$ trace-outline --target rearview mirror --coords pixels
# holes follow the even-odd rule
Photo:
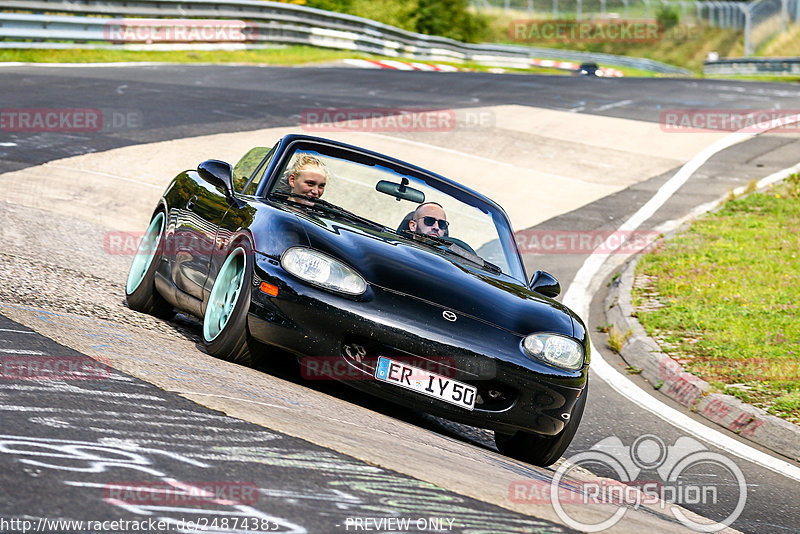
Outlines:
[[[547,297],[554,298],[558,296],[561,291],[560,284],[554,276],[542,270],[537,270],[534,274],[529,285],[529,289]]]
[[[403,183],[398,184],[390,181],[382,180],[376,184],[376,190],[385,194],[393,196],[399,200],[408,200],[415,203],[423,203],[425,199],[425,194],[421,191],[407,186],[408,180],[403,178]]]
[[[203,162],[198,166],[197,171],[201,178],[216,186],[223,188],[226,196],[231,196],[233,188],[232,178],[233,174],[232,166],[228,163],[218,160],[211,159]]]

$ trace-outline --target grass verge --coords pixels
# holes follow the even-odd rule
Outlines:
[[[706,380],[719,391],[729,394],[794,423],[800,423],[800,262],[800,175],[795,174],[782,184],[765,191],[727,202],[721,210],[693,223],[688,229],[643,258],[638,264],[633,296],[638,318],[648,333],[659,342],[663,350],[694,374]]]
[[[304,46],[287,46],[265,49],[239,50],[229,50],[155,51],[112,49],[0,49],[0,61],[6,62],[59,63],[142,62],[193,63],[236,63],[282,65],[288,65],[320,63],[348,58],[367,58],[364,54]]]

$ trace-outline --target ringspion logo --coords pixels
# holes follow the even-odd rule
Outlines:
[[[571,456],[557,469],[551,481],[537,480],[521,480],[510,483],[508,497],[514,503],[551,504],[565,525],[582,532],[600,532],[615,526],[630,509],[637,509],[645,505],[665,510],[687,528],[700,532],[716,532],[729,526],[739,517],[745,506],[747,497],[747,484],[741,469],[728,457],[710,450],[694,438],[680,437],[670,446],[659,437],[650,434],[640,436],[626,446],[619,437],[613,436],[602,440],[587,450]],[[685,514],[682,507],[698,504],[709,505],[715,516],[702,523]],[[591,522],[583,512],[582,506],[595,504],[612,505],[610,513]],[[597,474],[598,478],[590,480],[570,479],[570,472],[581,467]]]

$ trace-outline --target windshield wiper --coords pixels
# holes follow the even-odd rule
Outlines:
[[[300,206],[318,210],[327,213],[336,214],[386,232],[386,227],[381,224],[351,212],[346,209],[334,204],[321,199],[301,194],[277,191],[272,193],[271,197],[286,200],[298,198],[309,202],[297,202],[293,204]]]
[[[413,232],[409,230],[403,230],[401,234],[426,244],[433,245],[439,250],[443,250],[452,254],[458,256],[487,270],[499,274],[503,274],[502,268],[488,261],[447,238]]]

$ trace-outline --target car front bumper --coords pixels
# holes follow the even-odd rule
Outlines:
[[[568,372],[528,358],[520,348],[521,336],[454,310],[458,319],[454,322],[443,319],[444,308],[430,302],[372,285],[363,296],[350,298],[317,288],[297,279],[282,269],[277,261],[257,253],[248,323],[250,334],[257,340],[289,351],[299,356],[304,377],[312,379],[335,379],[390,401],[462,423],[510,434],[522,430],[553,436],[559,433],[570,418],[577,400],[584,390],[588,369]],[[374,378],[377,356],[385,356],[475,386],[478,391],[476,406],[469,410]],[[258,289],[262,281],[278,287],[278,296],[271,296]]]

